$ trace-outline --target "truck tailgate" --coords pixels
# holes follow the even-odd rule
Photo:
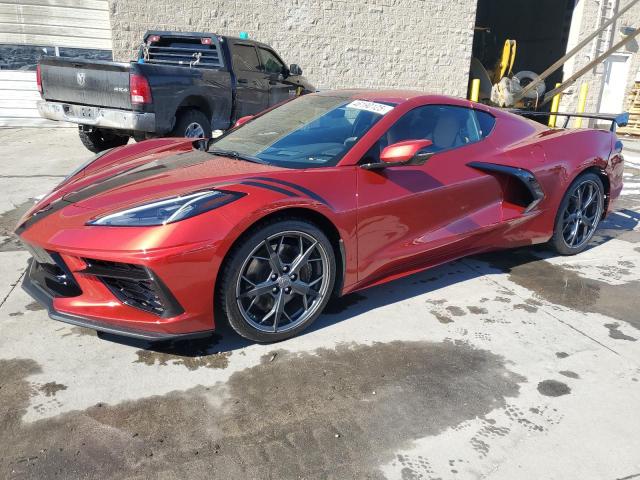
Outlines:
[[[40,61],[43,96],[47,100],[120,109],[132,109],[129,91],[129,64],[113,62],[78,59],[65,59],[58,57],[46,57]]]

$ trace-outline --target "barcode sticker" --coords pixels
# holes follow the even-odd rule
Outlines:
[[[346,107],[360,110],[364,110],[379,114],[384,115],[393,109],[394,107],[385,104],[368,101],[360,100],[356,100],[346,105]]]

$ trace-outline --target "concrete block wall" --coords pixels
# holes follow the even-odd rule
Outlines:
[[[144,32],[149,29],[195,31],[207,31],[237,36],[240,31],[247,31],[252,38],[272,45],[287,63],[298,63],[309,80],[319,89],[363,87],[374,88],[409,88],[466,97],[476,9],[475,0],[315,0],[154,0],[146,3],[135,0],[110,0],[110,8],[114,59],[124,61],[134,58]]]

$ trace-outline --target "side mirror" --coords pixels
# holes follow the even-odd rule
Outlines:
[[[252,115],[246,115],[248,116],[244,116],[238,119],[237,120],[234,125],[233,128],[236,128],[246,123],[255,117]]]
[[[296,76],[302,75],[302,70],[299,65],[295,64],[291,64],[289,68],[289,75]]]
[[[402,166],[409,165],[414,166],[423,164],[434,154],[430,152],[421,152],[433,144],[431,140],[421,139],[423,140],[409,140],[400,142],[390,145],[383,149],[380,155],[380,162],[363,165],[363,168],[370,169],[380,169],[392,166]]]

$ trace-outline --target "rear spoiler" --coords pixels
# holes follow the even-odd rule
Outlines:
[[[553,113],[547,112],[531,111],[515,109],[508,109],[512,113],[524,116],[548,116],[553,115],[566,117],[562,128],[567,128],[569,122],[571,117],[595,119],[610,121],[611,123],[610,131],[615,132],[617,127],[623,127],[627,125],[629,120],[629,113],[625,112],[618,114],[590,113],[571,113],[557,112]]]

